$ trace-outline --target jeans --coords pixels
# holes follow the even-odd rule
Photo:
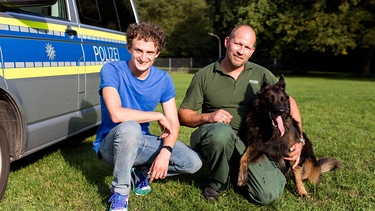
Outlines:
[[[113,174],[114,178],[111,184],[111,188],[113,191],[123,195],[129,194],[131,186],[131,176],[130,172],[132,167],[141,165],[150,166],[159,153],[163,144],[163,140],[156,136],[152,135],[143,135],[142,133],[140,124],[135,121],[126,121],[113,128],[102,141],[99,151],[103,159],[114,166]],[[202,162],[198,154],[183,143],[177,140],[170,158],[168,172],[167,176],[171,176],[184,173],[192,174],[198,171],[202,166]]]
[[[212,188],[219,191],[223,191],[227,189],[230,183],[230,174],[237,181],[239,166],[239,162],[242,155],[246,149],[246,145],[237,135],[230,125],[222,123],[214,123],[210,124],[204,124],[191,134],[191,146],[201,154],[202,158],[207,164],[209,170],[208,175],[208,185]],[[286,179],[275,162],[269,160],[266,157],[258,163],[250,164],[248,170],[248,174],[249,178],[247,183],[244,187],[245,191],[245,196],[258,203],[263,204],[267,204],[271,203],[277,199],[282,195],[286,181]]]

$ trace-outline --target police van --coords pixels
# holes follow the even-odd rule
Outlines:
[[[125,31],[130,23],[139,22],[139,20],[133,0],[0,0],[0,7],[0,133],[0,200],[3,196],[6,188],[11,162],[16,160],[69,137],[90,129],[100,124],[100,103],[97,91],[100,80],[99,72],[104,63],[112,61],[127,60],[130,56],[126,48],[126,40]]]

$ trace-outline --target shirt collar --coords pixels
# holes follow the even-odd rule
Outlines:
[[[225,57],[222,57],[218,59],[214,64],[214,71],[220,72],[224,72],[223,71],[222,67],[220,63],[224,58]],[[245,64],[244,72],[245,71],[250,71],[253,67],[252,68],[252,63],[248,61]]]

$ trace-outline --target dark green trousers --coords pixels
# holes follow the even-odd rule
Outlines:
[[[212,188],[219,191],[224,191],[229,187],[230,179],[230,172],[233,172],[236,177],[238,174],[240,157],[244,153],[246,146],[242,140],[237,135],[233,129],[228,124],[220,123],[204,124],[191,134],[191,146],[199,153],[209,169],[208,176],[208,185]],[[256,202],[262,204],[268,204],[278,199],[282,195],[286,181],[284,176],[277,166],[277,164],[265,158],[259,163],[249,165],[248,172],[249,179],[245,187],[247,196]]]

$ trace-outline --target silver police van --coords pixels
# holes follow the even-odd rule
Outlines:
[[[139,22],[134,2],[130,0],[0,0],[0,137],[0,200],[4,194],[6,188],[11,162],[30,154],[64,139],[94,127],[100,124],[100,106],[99,97],[97,92],[100,79],[99,73],[102,65],[107,62],[128,59],[129,54],[126,48],[126,40],[125,31],[130,23]]]

